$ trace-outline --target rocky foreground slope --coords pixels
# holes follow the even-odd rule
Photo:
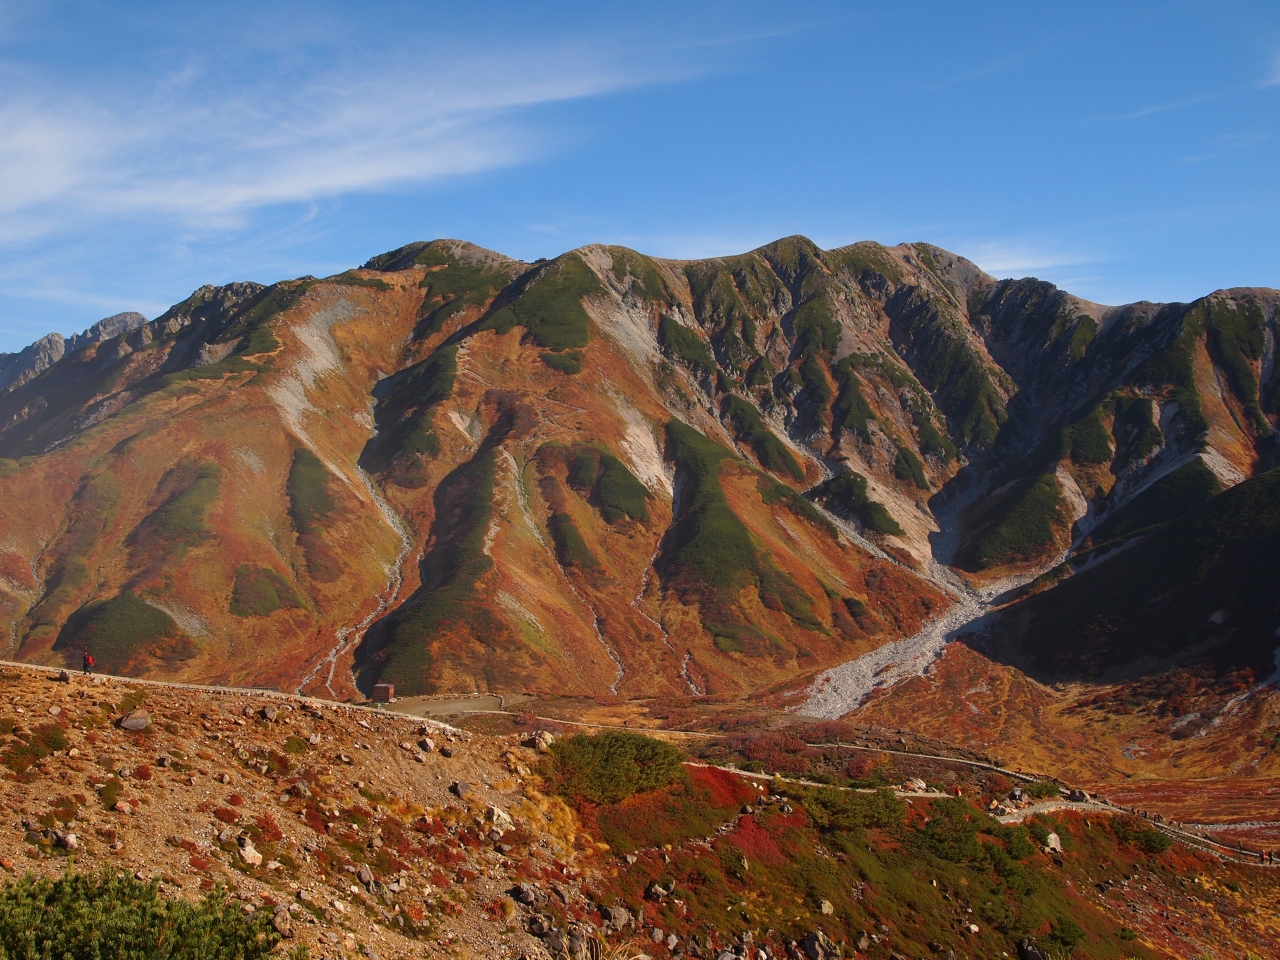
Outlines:
[[[1275,871],[1224,862],[1169,842],[1146,821],[1096,810],[1023,809],[1019,824],[1003,825],[978,809],[1019,810],[1030,801],[1010,799],[1010,780],[963,764],[885,756],[908,781],[897,790],[838,789],[685,764],[671,747],[632,736],[601,752],[588,740],[559,739],[547,754],[531,732],[471,733],[409,717],[310,699],[237,691],[208,691],[6,668],[0,678],[0,867],[7,876],[104,868],[157,881],[166,896],[202,897],[221,885],[248,911],[270,912],[284,954],[306,944],[312,957],[681,957],[753,960],[946,956],[1275,957],[1280,934]],[[638,769],[608,759],[638,743],[649,759]],[[1021,788],[1046,797],[1041,781]]]
[[[916,633],[977,586],[1037,572],[1067,557],[1105,564],[1126,545],[1274,464],[1279,375],[1275,362],[1276,290],[1221,290],[1191,304],[1100,307],[1033,279],[999,281],[930,244],[860,244],[829,251],[792,237],[740,256],[703,261],[661,261],[618,247],[591,246],[531,265],[457,241],[411,244],[332,278],[203,288],[153,321],[80,344],[0,395],[0,608],[16,658],[74,665],[83,649],[115,672],[354,695],[382,679],[410,692],[550,690],[605,696],[747,695],[814,674]],[[1160,672],[1196,659],[1202,637],[1194,631],[1153,653],[1138,643],[1113,644],[1105,634],[1072,636],[1066,652],[1020,649],[1020,663]],[[1228,638],[1210,665],[1215,675],[1270,672],[1264,612],[1249,611],[1242,644]]]

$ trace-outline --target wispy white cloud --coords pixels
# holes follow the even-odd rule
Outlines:
[[[1211,148],[1204,152],[1184,157],[1182,162],[1191,163],[1200,163],[1219,159],[1230,154],[1246,150],[1270,139],[1269,135],[1260,133],[1252,134],[1223,134],[1213,139]]]
[[[1096,262],[1096,257],[1078,252],[1071,252],[1052,247],[1043,247],[1028,243],[996,240],[972,243],[956,242],[953,249],[972,261],[988,273],[1000,277],[1005,277],[1017,275],[1026,276],[1037,272]]]
[[[235,76],[197,59],[184,63],[144,89],[110,88],[81,93],[5,70],[0,85],[0,240],[21,241],[54,231],[78,217],[169,215],[204,227],[237,226],[254,209],[472,174],[529,160],[551,148],[550,135],[524,120],[531,108],[689,77],[696,70],[667,57],[631,58],[598,44],[562,43],[551,47],[429,57],[392,56],[373,66],[343,62],[300,79],[284,71]]]
[[[1280,51],[1273,57],[1269,71],[1262,82],[1262,87],[1280,86]]]

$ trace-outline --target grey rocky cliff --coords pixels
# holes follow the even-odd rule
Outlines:
[[[7,391],[19,387],[33,379],[62,359],[92,344],[101,343],[137,329],[147,323],[147,318],[138,312],[124,312],[100,320],[86,330],[67,338],[56,332],[49,334],[17,353],[0,355],[0,391]]]

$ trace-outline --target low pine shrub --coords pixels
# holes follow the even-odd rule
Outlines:
[[[105,871],[94,876],[70,872],[55,881],[27,875],[0,890],[0,957],[81,958],[111,957],[120,960],[255,960],[269,956],[279,939],[264,912],[248,918],[219,890],[199,903],[161,897],[156,883],[142,883],[129,876]]]
[[[600,804],[616,804],[637,793],[667,786],[683,776],[683,754],[674,746],[652,738],[628,732],[612,731],[594,735],[577,735],[557,741],[552,747],[547,773],[557,792],[569,798]]]

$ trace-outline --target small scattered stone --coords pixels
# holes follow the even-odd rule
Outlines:
[[[450,789],[455,795],[461,799],[465,798],[474,792],[474,788],[472,784],[464,781],[459,781],[453,783]]]

